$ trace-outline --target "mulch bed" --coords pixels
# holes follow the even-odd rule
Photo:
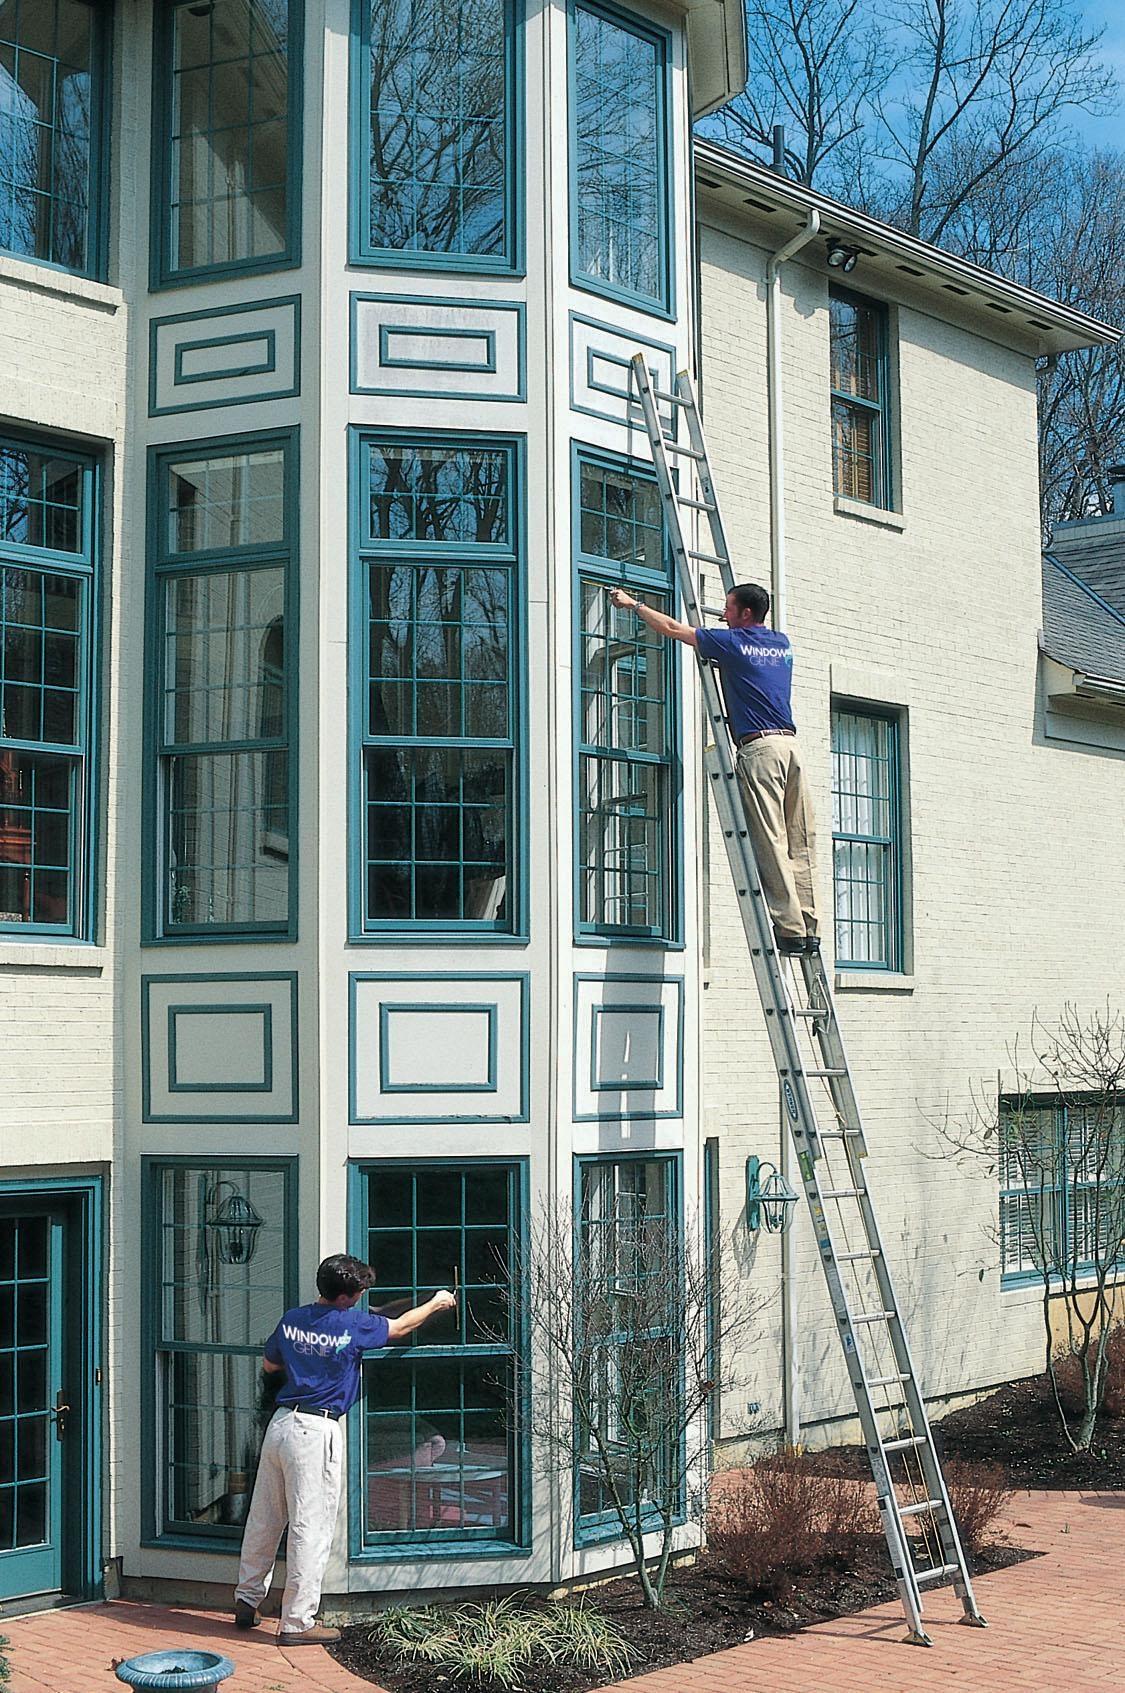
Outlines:
[[[753,1597],[706,1561],[671,1572],[666,1590],[667,1610],[657,1614],[644,1608],[636,1581],[618,1580],[593,1590],[587,1601],[617,1625],[639,1654],[628,1673],[633,1676],[699,1658],[764,1635],[787,1634],[814,1624],[863,1610],[896,1597],[885,1543],[880,1535],[869,1542],[846,1569],[826,1568],[801,1578],[794,1594],[784,1605]],[[329,1650],[354,1674],[379,1684],[393,1693],[451,1693],[459,1685],[427,1665],[400,1667],[369,1643],[369,1627],[361,1623],[345,1629],[340,1643]],[[605,1678],[538,1664],[528,1675],[526,1687],[534,1693],[584,1693],[604,1685]],[[1000,1543],[983,1552],[973,1565],[978,1574],[1008,1567],[1036,1554]],[[497,1693],[496,1684],[473,1682],[473,1693]],[[545,1602],[529,1595],[529,1608]]]
[[[936,1442],[945,1458],[1001,1467],[1012,1487],[1023,1490],[1125,1490],[1125,1419],[1100,1415],[1090,1452],[1075,1454],[1065,1440],[1048,1379],[1043,1375],[1004,1385],[980,1401],[949,1414],[933,1425]],[[862,1447],[839,1447],[817,1455],[817,1460],[831,1473],[866,1479],[870,1473]]]

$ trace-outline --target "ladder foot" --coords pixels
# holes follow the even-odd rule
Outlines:
[[[989,1626],[987,1622],[979,1612],[965,1613],[958,1621],[963,1625],[978,1628],[986,1628]]]
[[[911,1629],[903,1638],[903,1643],[924,1647],[932,1647],[934,1643],[931,1637],[922,1630]]]

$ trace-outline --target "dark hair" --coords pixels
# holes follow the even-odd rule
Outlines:
[[[762,622],[768,616],[771,604],[770,593],[764,588],[755,584],[743,584],[731,588],[730,593],[740,611],[750,610],[756,620]]]
[[[316,1282],[318,1291],[323,1298],[332,1302],[341,1295],[351,1297],[375,1284],[376,1276],[371,1266],[349,1254],[335,1254],[322,1261],[318,1268]]]

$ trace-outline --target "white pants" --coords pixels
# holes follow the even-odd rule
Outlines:
[[[323,1578],[332,1543],[342,1484],[343,1429],[337,1420],[282,1408],[275,1413],[264,1437],[252,1499],[243,1538],[236,1598],[258,1608],[268,1591],[281,1538],[288,1524],[287,1571],[280,1626],[282,1632],[302,1632],[312,1625],[319,1607]]]

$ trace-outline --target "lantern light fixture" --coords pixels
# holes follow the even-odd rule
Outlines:
[[[206,1206],[211,1214],[206,1217],[205,1228],[213,1232],[218,1258],[223,1264],[244,1265],[251,1261],[256,1249],[258,1232],[263,1223],[263,1219],[247,1197],[238,1190],[233,1183],[225,1180],[215,1184],[207,1195]],[[229,1196],[219,1203],[219,1193],[224,1188],[230,1189]]]
[[[747,1159],[746,1174],[746,1224],[749,1232],[757,1232],[760,1227],[771,1233],[784,1233],[790,1227],[798,1195],[773,1164],[752,1156]]]

